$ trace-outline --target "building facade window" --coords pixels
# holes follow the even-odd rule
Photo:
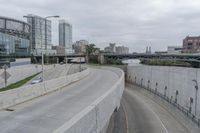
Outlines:
[[[25,39],[10,35],[4,33],[0,33],[0,54],[3,55],[9,55],[28,56],[30,53],[30,44],[28,39]]]

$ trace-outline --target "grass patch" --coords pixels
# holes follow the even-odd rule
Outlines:
[[[95,66],[101,66],[101,64],[89,63],[86,65]]]
[[[123,63],[121,59],[115,58],[105,58],[105,64],[110,65],[123,65]]]
[[[6,87],[0,88],[0,92],[5,91],[12,89],[14,89],[22,86],[32,79],[33,78],[39,74],[41,73],[36,73],[38,74],[35,74],[26,78],[19,81],[15,83],[13,83],[9,85]]]
[[[174,60],[166,59],[147,59],[145,60],[141,60],[141,64],[151,65],[166,66],[176,66],[187,67],[191,67],[191,64],[187,63],[188,62]]]

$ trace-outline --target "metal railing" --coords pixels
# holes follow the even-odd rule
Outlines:
[[[152,93],[158,96],[166,101],[171,104],[185,115],[191,120],[199,127],[200,127],[200,118],[198,118],[188,109],[182,106],[171,98],[170,98],[164,94],[160,93],[161,92],[154,90],[156,89],[152,89],[149,87],[144,86],[141,84],[139,84],[135,82],[128,82],[131,83],[139,87],[141,87],[150,92],[151,93]]]

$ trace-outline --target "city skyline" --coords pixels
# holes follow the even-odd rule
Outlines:
[[[200,12],[199,6],[200,4],[199,0],[194,0],[191,2],[188,0],[178,0],[175,2],[172,0],[167,1],[161,0],[150,1],[146,0],[134,0],[136,1],[127,0],[123,1],[119,0],[111,0],[105,5],[105,1],[90,1],[92,0],[82,1],[78,0],[72,1],[66,1],[62,0],[54,1],[49,0],[35,1],[24,1],[26,0],[18,1],[11,0],[9,1],[1,0],[0,10],[3,16],[14,18],[21,20],[26,21],[22,16],[28,14],[35,14],[40,16],[53,15],[60,15],[61,19],[65,19],[73,24],[73,35],[74,41],[83,39],[87,40],[91,43],[94,43],[102,49],[111,42],[115,42],[120,45],[124,45],[130,48],[130,52],[144,52],[147,45],[148,46],[152,46],[152,51],[165,50],[168,45],[182,45],[182,41],[186,35],[199,35],[198,24],[200,20],[197,16]],[[58,26],[59,21],[52,19],[52,42],[54,45],[58,45]]]

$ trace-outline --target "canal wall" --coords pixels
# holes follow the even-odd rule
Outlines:
[[[182,107],[194,116],[199,119],[200,119],[200,90],[198,89],[200,84],[200,69],[194,68],[179,67],[163,66],[151,66],[142,65],[138,66],[127,66],[127,81],[140,85],[150,90],[151,91],[153,91],[169,100],[171,102],[181,106]]]

